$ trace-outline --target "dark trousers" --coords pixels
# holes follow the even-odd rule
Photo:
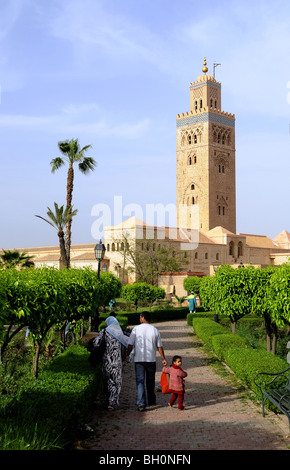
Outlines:
[[[178,397],[178,407],[179,409],[183,409],[183,405],[184,393],[173,393],[171,398],[169,402],[170,405],[172,406],[175,402]]]
[[[138,406],[145,405],[152,405],[156,403],[155,386],[155,382],[156,362],[135,362],[136,385],[137,391],[137,397],[138,395],[137,404]],[[147,401],[146,398],[146,393],[147,391]],[[145,390],[145,384],[146,385],[146,392]]]

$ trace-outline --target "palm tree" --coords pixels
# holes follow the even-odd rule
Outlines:
[[[3,267],[9,268],[18,266],[23,267],[29,267],[33,266],[33,261],[31,261],[34,256],[30,255],[29,255],[25,252],[21,252],[17,250],[4,250],[3,248],[3,252],[0,256],[1,263],[5,266]]]
[[[72,204],[72,198],[74,179],[74,171],[73,164],[78,162],[78,168],[82,173],[86,174],[90,171],[93,171],[96,164],[95,160],[93,158],[85,156],[85,152],[93,146],[87,145],[80,150],[78,139],[73,139],[69,141],[58,142],[59,151],[64,155],[65,159],[59,157],[55,158],[49,163],[51,164],[53,173],[65,164],[66,159],[69,165],[67,177],[67,205],[69,208]],[[65,246],[69,265],[70,263],[70,256],[71,234],[71,227],[72,221],[71,219],[66,223],[65,240]]]
[[[54,202],[55,210],[55,214],[48,206],[47,209],[48,209],[47,214],[50,220],[48,220],[41,216],[37,215],[35,216],[42,219],[54,227],[58,232],[59,242],[60,246],[60,250],[62,263],[64,267],[69,268],[70,263],[67,254],[65,243],[65,237],[64,228],[70,219],[71,222],[72,217],[76,215],[78,211],[76,210],[72,211],[72,206],[67,206],[64,210],[64,206],[58,207],[58,204]]]

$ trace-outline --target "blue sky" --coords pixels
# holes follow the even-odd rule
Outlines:
[[[78,138],[81,146],[92,144],[89,154],[97,161],[96,171],[85,177],[76,170],[73,203],[79,212],[73,223],[72,243],[94,243],[91,229],[95,219],[91,211],[97,203],[113,208],[114,196],[121,196],[124,208],[133,203],[145,208],[145,204],[176,204],[176,114],[189,111],[189,84],[201,74],[203,56],[207,57],[210,74],[215,61],[221,64],[216,70],[216,79],[222,83],[222,110],[236,114],[236,128],[237,232],[262,234],[273,238],[285,229],[290,231],[289,211],[290,195],[289,175],[290,71],[290,1],[206,0],[199,2],[192,0],[49,0],[0,0],[0,75],[1,97],[0,110],[1,164],[0,208],[1,212],[0,248],[23,248],[58,244],[57,232],[34,214],[46,216],[47,206],[53,208],[53,203],[65,204],[67,167],[51,174],[50,160],[59,155],[57,141]]]

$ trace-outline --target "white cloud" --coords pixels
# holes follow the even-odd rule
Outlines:
[[[113,12],[99,0],[83,0],[80,4],[79,0],[73,0],[63,3],[57,14],[51,17],[49,23],[49,31],[52,37],[65,40],[71,45],[76,60],[81,68],[87,65],[98,64],[95,68],[90,68],[93,74],[105,74],[108,67],[111,73],[114,68],[117,77],[120,73],[132,73],[132,68],[139,69],[149,64],[160,70],[165,70],[169,72],[172,70],[171,51],[165,38],[160,34],[155,34],[141,17],[135,17],[124,14],[120,11],[120,7],[114,7]],[[127,69],[130,63],[131,68]],[[76,72],[80,73],[81,69]]]
[[[136,139],[141,137],[148,133],[150,128],[150,123],[149,119],[144,118],[132,123],[122,122],[116,125],[109,124],[105,118],[100,119],[96,114],[96,110],[99,115],[99,108],[97,104],[91,103],[78,106],[74,105],[69,105],[63,108],[59,114],[46,116],[10,115],[0,115],[0,127],[5,128],[22,128],[34,130],[36,129],[48,132],[64,132],[93,134],[97,136],[105,137],[110,136],[120,137],[124,139]]]
[[[67,124],[68,125],[63,124],[61,130],[65,132],[82,133],[86,133],[104,137],[113,136],[116,138],[120,137],[124,139],[131,140],[138,139],[144,135],[149,131],[149,125],[150,121],[148,119],[144,119],[135,123],[122,123],[118,125],[114,126],[110,126],[107,122],[101,121],[89,123]]]

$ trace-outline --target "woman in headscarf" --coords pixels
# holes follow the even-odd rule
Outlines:
[[[127,347],[128,337],[123,332],[117,319],[113,316],[110,316],[105,320],[107,327],[101,331],[94,341],[96,347],[105,334],[105,338],[106,346],[102,362],[102,373],[104,385],[104,389],[108,403],[107,410],[113,410],[119,406],[119,399],[122,383],[122,344],[125,348]]]

